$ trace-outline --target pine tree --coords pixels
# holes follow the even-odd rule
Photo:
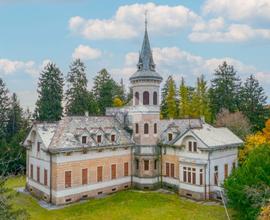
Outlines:
[[[252,75],[246,79],[243,86],[241,86],[240,91],[240,102],[239,107],[241,112],[242,111],[248,118],[252,125],[252,130],[255,131],[261,130],[264,126],[264,124],[266,120],[269,116],[267,111],[264,106],[266,103],[267,97],[266,97],[263,89],[253,75]]]
[[[239,84],[239,79],[236,75],[236,71],[235,71],[233,66],[229,65],[225,62],[223,64],[218,66],[218,70],[217,68],[214,73],[215,77],[211,82],[210,97],[210,103],[213,117],[215,118],[217,113],[223,108],[227,109],[231,112],[233,112],[237,111],[238,107],[239,97],[238,95],[240,83]]]
[[[97,75],[94,79],[94,85],[92,90],[93,94],[96,97],[97,101],[100,97],[101,88],[103,85],[105,83],[111,80],[111,76],[110,75],[107,71],[106,69],[102,69]]]
[[[209,104],[209,96],[207,87],[207,83],[205,80],[203,74],[202,76],[197,78],[197,84],[195,90],[192,94],[192,99],[190,107],[191,115],[192,117],[196,117],[197,118],[203,116],[204,116],[206,121],[210,121],[211,117],[210,109]]]
[[[21,130],[23,125],[23,118],[22,120],[23,114],[23,110],[20,106],[19,102],[15,93],[14,92],[11,98],[10,108],[8,112],[8,121],[6,131],[7,129],[7,139],[9,140]]]
[[[176,87],[173,78],[170,78],[168,85],[168,94],[166,98],[167,106],[167,114],[168,118],[172,119],[177,117],[177,112],[176,95]]]
[[[8,90],[5,85],[2,79],[0,77],[0,141],[5,138],[6,130],[7,119],[7,115],[9,107],[9,103]]]
[[[91,95],[87,89],[87,85],[86,70],[85,65],[79,60],[81,59],[75,59],[70,66],[70,70],[67,77],[67,90],[65,94],[66,104],[66,111],[67,115],[84,115],[86,111],[91,114],[97,114],[98,112],[98,107],[96,102],[92,94]]]
[[[114,81],[109,74],[106,69],[102,69],[95,78],[94,81],[93,93],[97,101],[100,112],[100,114],[104,115],[107,107],[112,107],[113,105],[113,99],[116,97],[123,97],[124,92],[121,86]]]
[[[179,118],[185,118],[189,117],[191,112],[190,109],[190,90],[185,84],[184,78],[182,78],[181,83],[179,89]]]
[[[57,68],[55,64],[51,63],[50,63],[45,66],[45,67],[40,76],[38,86],[38,99],[36,103],[35,116],[36,119],[42,121],[56,121],[61,119],[63,108],[62,109],[63,89],[63,76],[61,72],[58,67]]]
[[[161,118],[165,118],[164,119],[168,118],[168,106],[167,99],[169,87],[170,82],[174,80],[173,79],[171,75],[167,78],[167,79],[162,89],[161,95],[161,99],[160,110]]]

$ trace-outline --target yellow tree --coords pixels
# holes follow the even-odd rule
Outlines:
[[[116,97],[113,99],[113,106],[116,107],[122,107],[123,106],[123,102],[120,98]]]
[[[266,143],[270,143],[270,119],[268,119],[265,124],[265,127],[262,132],[258,132],[255,134],[248,135],[246,139],[244,147],[239,152],[239,161],[240,163],[244,162],[247,156],[251,151],[259,146]]]

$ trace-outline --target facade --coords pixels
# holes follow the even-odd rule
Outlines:
[[[133,91],[133,100],[132,105],[121,108],[108,108],[105,116],[67,116],[54,123],[34,123],[31,130],[23,143],[27,153],[27,182],[26,187],[33,195],[53,204],[64,204],[121,190],[132,187],[143,189],[155,189],[161,187],[165,187],[173,189],[181,195],[200,200],[219,197],[220,186],[226,178],[237,165],[238,146],[243,142],[227,128],[216,128],[205,123],[203,119],[192,119],[160,120],[160,85],[162,78],[156,71],[146,27],[142,48],[137,66],[137,72],[130,77],[130,81]]]

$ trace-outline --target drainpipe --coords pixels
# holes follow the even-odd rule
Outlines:
[[[207,190],[206,177],[206,165],[204,165],[204,185],[205,197],[205,201],[207,198]]]
[[[208,182],[208,190],[209,200],[210,198],[210,176],[211,178],[210,171],[210,155],[211,151],[209,151],[208,154],[208,179],[209,177]]]
[[[163,148],[162,150],[162,144],[160,144],[160,170],[161,168],[160,174],[161,188],[163,188],[163,178],[162,174],[163,172],[163,165],[162,152]]]
[[[130,149],[131,153],[131,185],[133,188],[133,162],[134,164],[133,157],[133,146],[135,145],[131,145],[131,149],[130,147],[131,151]]]
[[[49,151],[50,157],[50,203],[52,203],[52,155]]]

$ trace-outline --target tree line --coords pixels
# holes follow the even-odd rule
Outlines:
[[[207,81],[205,80],[203,75],[197,78],[197,82],[195,87],[187,86],[183,77],[181,80],[179,88],[176,88],[176,83],[172,76],[168,77],[162,90],[161,115],[162,118],[196,118],[204,115],[206,121],[213,124],[217,124],[223,126],[229,126],[231,125],[226,123],[220,124],[220,120],[224,117],[224,111],[228,114],[235,114],[240,115],[240,117],[247,127],[251,127],[251,131],[257,131],[262,129],[266,120],[269,116],[269,109],[265,107],[267,98],[262,87],[254,76],[255,75],[250,75],[243,83],[238,76],[234,68],[234,67],[224,62],[215,70],[213,78],[210,82],[210,86],[207,86]],[[237,129],[232,128],[232,130],[237,131]],[[232,116],[227,117],[232,119]]]

